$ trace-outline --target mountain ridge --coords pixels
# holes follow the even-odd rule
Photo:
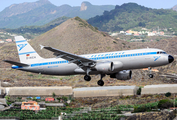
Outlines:
[[[84,3],[86,8],[88,8],[81,11],[81,7],[80,6],[76,7],[71,7],[70,5],[66,5],[56,6],[51,3],[47,0],[40,0],[38,1],[29,3],[29,2],[18,4],[14,4],[9,7],[5,8],[4,10],[0,12],[0,28],[17,28],[23,26],[37,25],[37,26],[46,24],[47,23],[59,17],[65,16],[68,17],[74,17],[78,16],[84,19],[87,19],[94,16],[103,14],[104,10],[109,10],[114,9],[115,6],[111,5],[100,6],[92,5],[91,3],[87,2],[82,2],[83,5]]]
[[[118,31],[131,29],[137,27],[145,27],[149,29],[151,29],[155,26],[156,27],[158,26],[162,28],[175,28],[173,29],[177,30],[177,12],[172,10],[164,9],[155,9],[149,8],[139,5],[135,3],[127,3],[120,6],[118,5],[116,5],[115,9],[114,9],[110,11],[105,11],[102,15],[91,18],[87,20],[89,24],[90,24],[99,28],[99,30],[109,32],[111,31],[114,32]],[[144,26],[140,26],[142,25],[142,22]]]
[[[52,4],[47,0],[38,0],[40,1],[32,2],[26,2],[18,4],[12,4],[11,6],[7,7],[2,11],[1,10],[0,15],[2,15],[3,12],[7,14],[3,14],[3,15],[7,15],[5,16],[0,16],[3,17],[11,17],[11,16],[25,13],[31,10],[46,4]]]
[[[176,4],[173,8],[172,6],[172,10],[177,11],[177,6]]]

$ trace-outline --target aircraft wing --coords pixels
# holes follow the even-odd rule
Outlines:
[[[10,63],[10,64],[19,66],[26,67],[30,65],[26,64],[13,61],[8,60],[4,60],[4,62]]]
[[[62,58],[69,61],[69,63],[74,63],[81,67],[81,68],[86,67],[93,67],[91,66],[95,65],[96,61],[86,58],[85,58],[81,56],[70,53],[60,50],[56,49],[51,47],[41,46],[41,48],[44,48],[55,53],[53,54],[59,58]]]

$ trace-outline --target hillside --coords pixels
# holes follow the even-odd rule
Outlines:
[[[1,18],[6,18],[17,15],[26,13],[32,10],[47,4],[52,4],[47,0],[38,0],[40,1],[30,3],[24,2],[26,3],[17,4],[13,4],[10,6],[4,9],[0,14]]]
[[[85,21],[79,18],[80,17],[77,17],[70,19],[60,25],[49,31],[44,34],[43,34],[31,41],[32,44],[37,51],[44,57],[52,57],[52,53],[45,50],[42,50],[41,52],[39,45],[40,44],[53,47],[69,52],[76,54],[84,54],[91,53],[104,52],[108,51],[121,50],[123,45],[122,42],[124,41],[117,41],[114,43],[115,40],[106,34],[97,30],[97,29],[90,25]]]
[[[50,30],[64,22],[70,18],[67,17],[60,17],[44,25],[40,26],[27,26],[14,29],[2,29],[5,31],[9,33],[18,34],[18,35],[22,35],[27,38],[30,39],[32,39],[28,37],[30,32],[30,34],[41,34],[46,32]],[[25,35],[27,34],[28,36]]]
[[[172,28],[176,30],[177,32],[177,12],[172,10],[160,9],[153,9],[138,5],[139,4],[133,3],[129,3],[119,6],[117,5],[114,10],[104,12],[103,15],[94,17],[89,19],[88,22],[89,23],[94,26],[99,28],[99,30],[104,31],[110,32],[111,31],[115,31],[126,30],[137,27],[145,27],[151,29],[158,26],[161,28]]]
[[[78,16],[84,19],[87,19],[93,17],[97,15],[102,15],[104,11],[105,10],[109,10],[107,11],[114,9],[115,6],[111,5],[106,5],[100,6],[92,5],[92,4],[88,2],[84,2],[80,5],[82,6],[74,7],[72,7],[68,5],[55,6],[47,0],[40,0],[36,2],[35,2],[16,4],[14,4],[4,9],[4,10],[0,12],[0,28],[17,28],[23,26],[43,25],[59,17],[63,17],[64,16],[69,17],[73,17]]]

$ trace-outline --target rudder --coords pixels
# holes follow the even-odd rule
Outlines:
[[[16,36],[15,39],[16,44],[18,53],[19,54],[20,62],[23,63],[33,63],[41,59],[44,59],[40,57],[37,53],[32,47],[24,38],[23,36]]]

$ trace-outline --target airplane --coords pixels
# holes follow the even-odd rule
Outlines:
[[[100,53],[88,54],[82,55],[78,55],[70,53],[50,47],[40,45],[41,49],[45,49],[51,51],[56,56],[55,58],[51,58],[45,59],[39,56],[38,54],[24,38],[23,36],[16,36],[15,39],[17,49],[20,60],[20,62],[17,62],[9,60],[3,60],[6,62],[12,64],[12,69],[20,70],[25,71],[36,73],[51,75],[74,75],[81,74],[85,75],[84,78],[85,81],[90,81],[91,79],[90,75],[95,75],[100,74],[102,78],[96,83],[100,86],[104,86],[104,82],[102,79],[105,75],[109,75],[111,79],[112,78],[116,78],[119,80],[127,80],[131,79],[132,75],[132,69],[136,69],[149,68],[150,73],[148,77],[153,78],[153,74],[151,74],[151,68],[166,65],[173,62],[174,60],[173,56],[172,56],[168,54],[164,51],[160,49],[153,48],[139,49],[131,50],[119,51]]]

